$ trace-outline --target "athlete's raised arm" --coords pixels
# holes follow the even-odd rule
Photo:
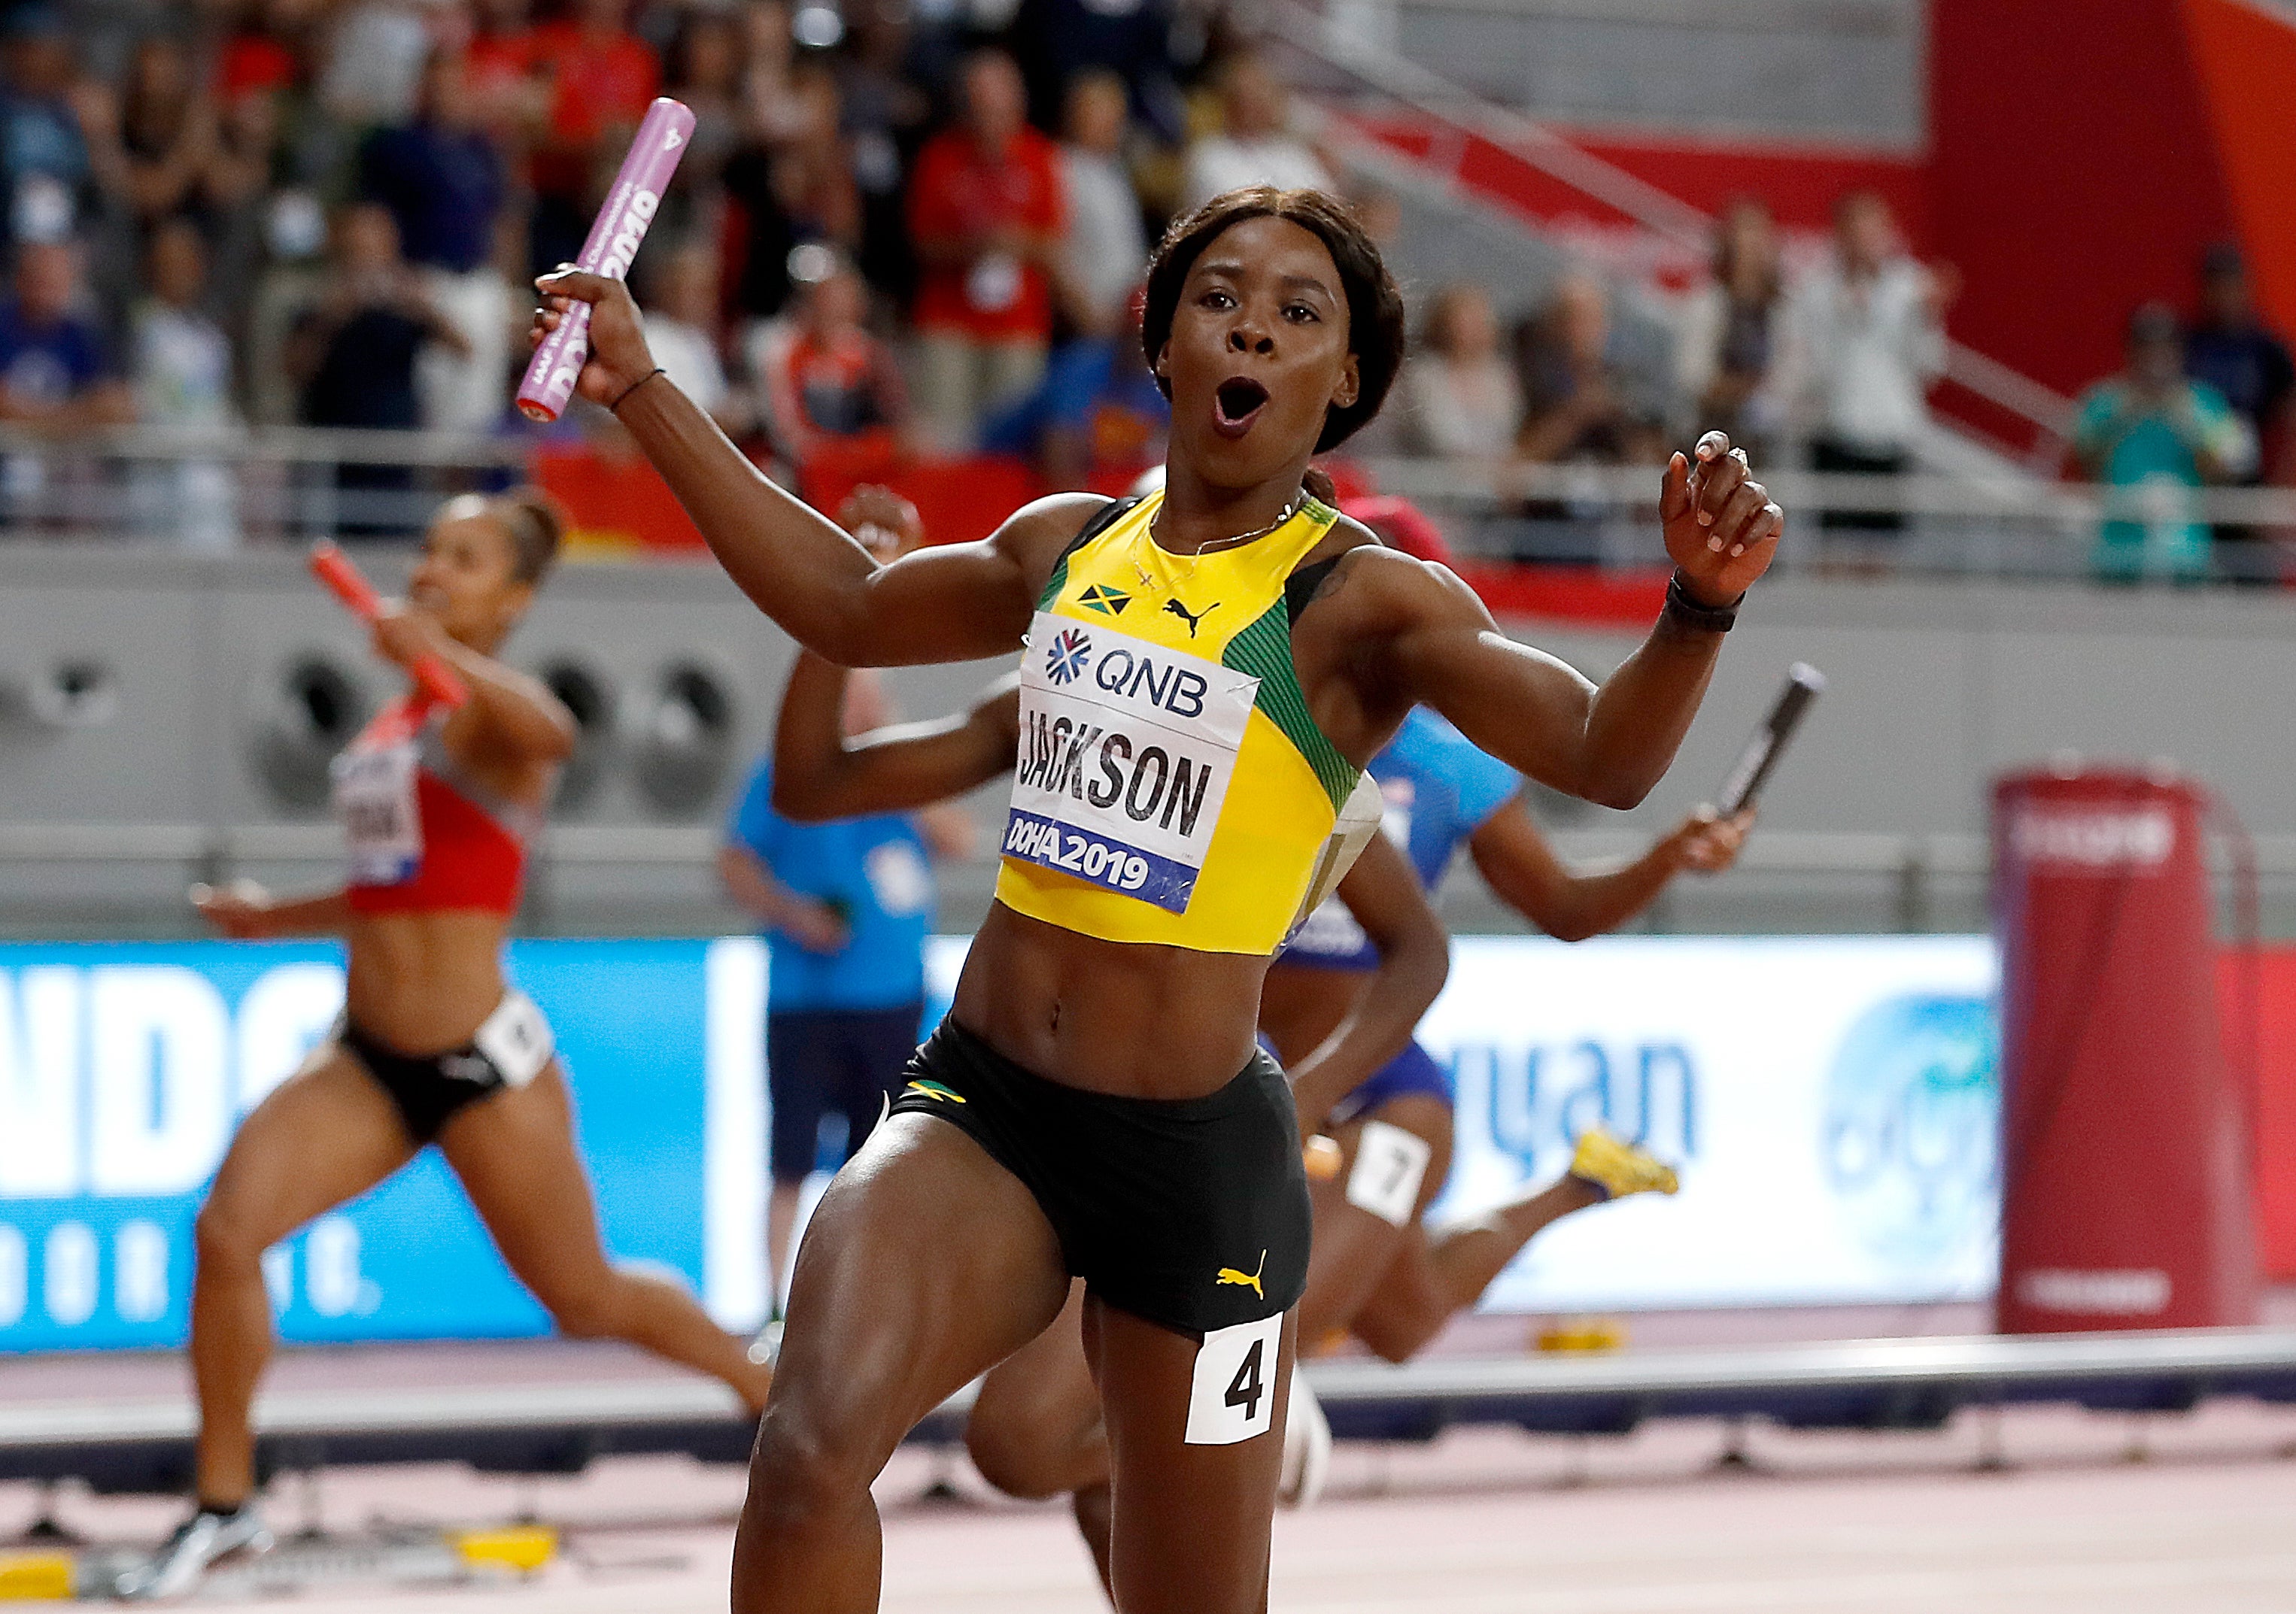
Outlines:
[[[670,487],[731,578],[758,606],[807,648],[845,666],[881,666],[970,660],[1016,650],[1054,555],[1103,499],[1062,495],[1026,506],[986,541],[921,550],[886,567],[825,517],[775,485],[738,451],[710,418],[668,381],[651,357],[636,307],[622,283],[568,269],[537,281],[545,298],[535,321],[533,340],[554,327],[575,299],[593,303],[589,354],[576,389],[580,396],[611,409]]]
[[[1472,591],[1447,569],[1382,551],[1352,551],[1334,574],[1329,595],[1341,635],[1362,633],[1374,644],[1365,684],[1381,698],[1424,702],[1446,717],[1480,748],[1554,789],[1615,808],[1635,806],[1663,775],[1699,706],[1720,648],[1723,621],[1774,556],[1784,515],[1722,434],[1710,431],[1696,446],[1696,463],[1677,453],[1666,471],[1660,499],[1666,544],[1677,569],[1667,607],[1644,643],[1598,686],[1558,660],[1506,638]],[[1401,710],[1365,715],[1394,722]]]
[[[783,698],[774,753],[774,805],[792,820],[811,821],[916,809],[962,793],[1011,770],[1017,752],[1018,686],[1011,676],[998,680],[964,713],[847,735],[840,718],[849,671],[808,652],[800,652]]]
[[[1347,1019],[1289,1072],[1303,1135],[1318,1132],[1341,1100],[1404,1050],[1419,1021],[1445,986],[1449,964],[1448,939],[1404,854],[1382,833],[1372,835],[1336,892],[1377,948],[1380,961],[1373,978]]]
[[[409,670],[427,657],[444,661],[461,677],[469,700],[449,722],[464,722],[482,729],[494,744],[521,762],[558,763],[572,753],[578,727],[570,711],[541,680],[451,637],[431,614],[390,604],[373,626],[373,643],[379,657]]]

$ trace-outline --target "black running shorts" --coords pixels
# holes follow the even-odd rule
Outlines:
[[[465,1045],[436,1054],[411,1055],[394,1049],[344,1017],[336,1025],[334,1038],[390,1096],[412,1142],[420,1147],[434,1142],[448,1119],[466,1106],[507,1089],[524,1086],[541,1072],[554,1055],[554,1043],[549,1026],[536,1005],[521,993],[510,992]]]
[[[1059,1237],[1069,1269],[1107,1304],[1192,1339],[1282,1317],[1305,1289],[1311,1216],[1294,1106],[1282,1071],[1262,1051],[1227,1085],[1201,1099],[1157,1101],[1105,1095],[1053,1082],[1023,1069],[951,1019],[944,1020],[912,1061],[892,1112],[929,1114],[959,1127],[1030,1190]]]

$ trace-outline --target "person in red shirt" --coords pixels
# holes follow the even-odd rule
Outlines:
[[[548,84],[548,116],[532,153],[530,180],[536,199],[530,245],[537,269],[573,260],[586,236],[603,183],[608,180],[629,138],[659,90],[660,67],[653,52],[624,26],[629,0],[578,0],[566,16],[534,29],[529,47],[534,69]]]
[[[833,258],[825,272],[803,284],[796,318],[760,323],[750,343],[750,359],[764,392],[769,428],[777,450],[801,472],[826,445],[842,444],[849,455],[890,459],[907,422],[907,400],[892,352],[867,328],[868,291],[851,264]]]
[[[477,0],[463,58],[466,86],[484,125],[520,175],[526,172],[525,152],[548,121],[554,86],[538,70],[534,53],[535,28],[529,17],[529,0]]]
[[[1025,90],[1019,69],[1002,52],[982,51],[967,59],[961,76],[961,121],[929,140],[916,160],[909,195],[910,225],[922,268],[913,312],[919,336],[917,413],[936,447],[951,453],[968,448],[987,413],[1030,391],[1041,377],[1054,316],[1050,274],[1066,225],[1056,146],[1025,123]]]

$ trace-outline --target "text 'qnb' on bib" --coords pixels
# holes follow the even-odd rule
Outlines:
[[[1051,868],[1178,914],[1185,911],[1215,831],[1259,688],[1259,680],[1210,660],[1039,611],[1021,665],[1018,760],[1002,855]]]

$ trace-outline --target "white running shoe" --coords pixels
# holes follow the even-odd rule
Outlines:
[[[224,1512],[201,1508],[179,1528],[150,1561],[121,1573],[116,1584],[115,1594],[123,1600],[151,1601],[177,1597],[194,1587],[216,1561],[236,1553],[258,1553],[269,1551],[275,1541],[251,1499],[233,1512]]]
[[[1291,1382],[1283,1456],[1277,1497],[1280,1505],[1295,1511],[1310,1507],[1317,1501],[1328,1478],[1333,1443],[1330,1424],[1302,1371],[1295,1364]]]

